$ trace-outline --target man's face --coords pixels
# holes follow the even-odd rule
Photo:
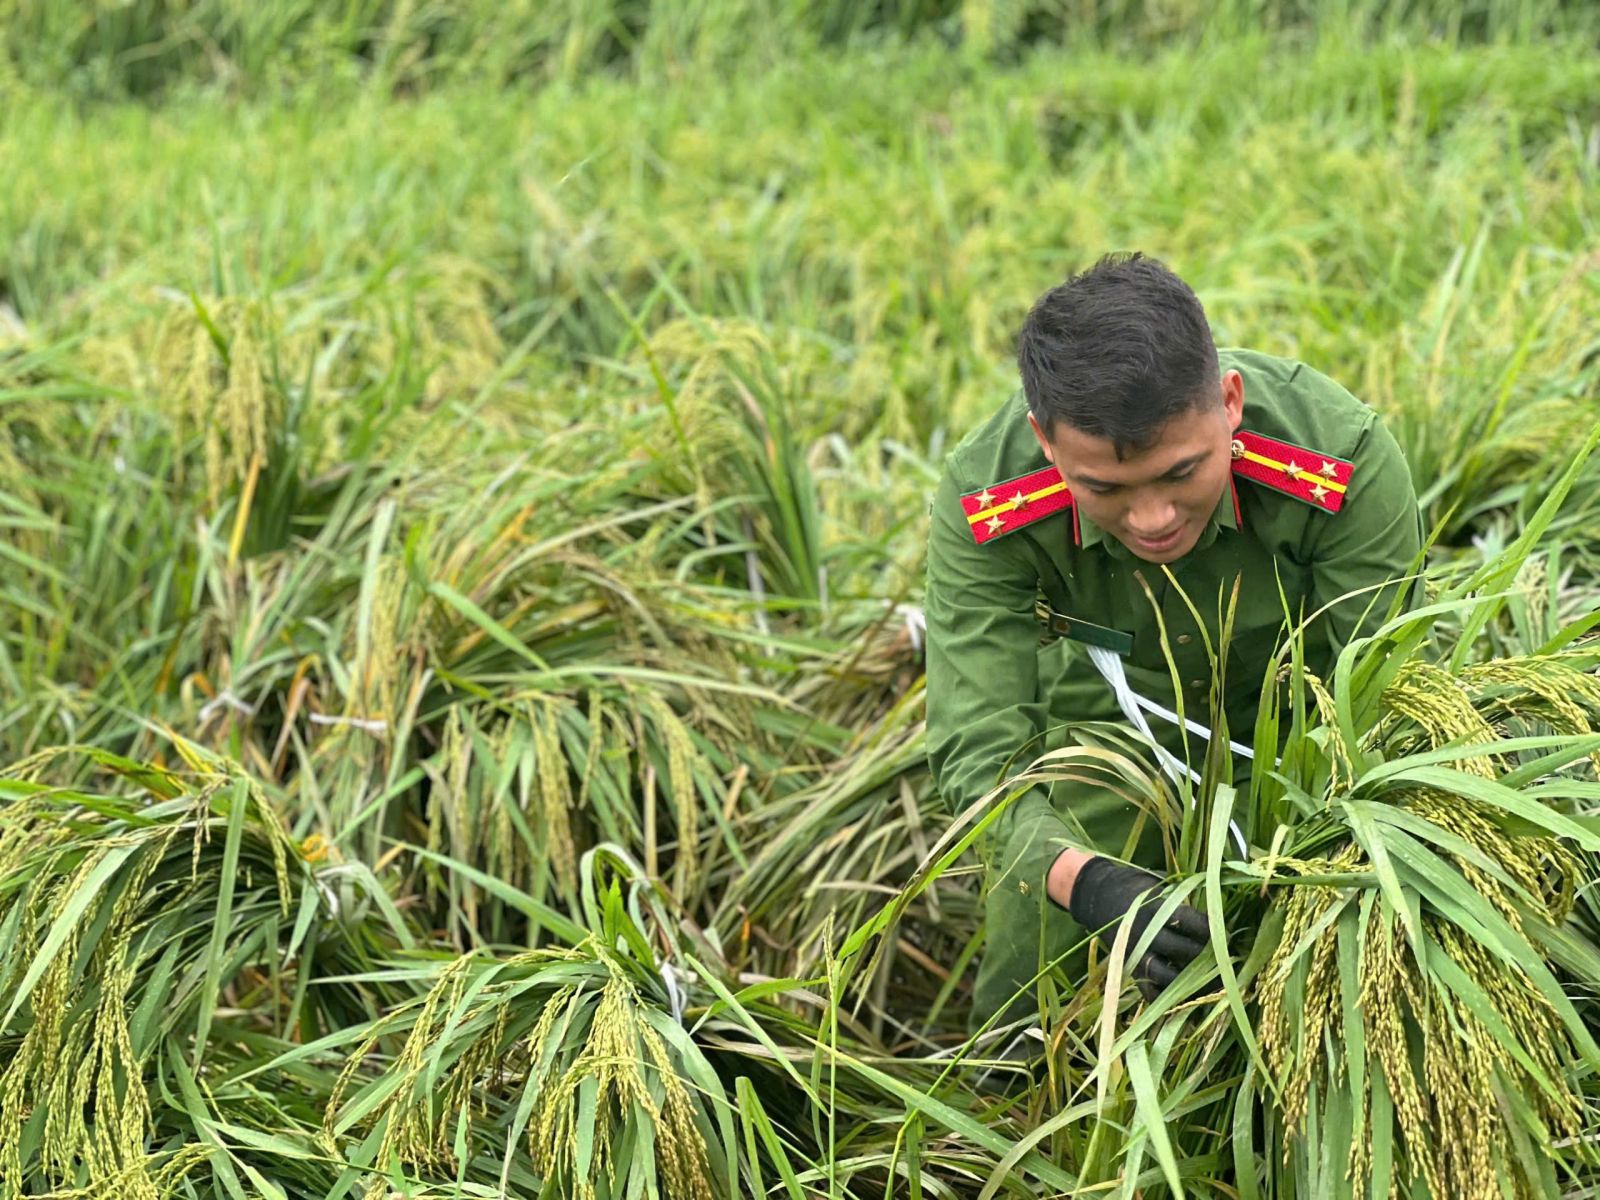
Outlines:
[[[1220,400],[1184,411],[1164,423],[1149,447],[1120,459],[1112,442],[1058,423],[1048,439],[1030,413],[1030,420],[1046,456],[1061,472],[1081,514],[1118,539],[1138,558],[1153,563],[1171,563],[1191,551],[1204,531],[1228,483],[1231,471],[1231,441],[1242,420],[1243,380],[1236,370],[1222,376]]]

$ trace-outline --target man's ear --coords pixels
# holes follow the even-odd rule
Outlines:
[[[1244,406],[1244,382],[1239,370],[1230,370],[1222,376],[1222,395],[1225,413],[1230,433],[1237,431],[1241,425]]]
[[[1031,428],[1042,449],[1047,460],[1053,464],[1055,461],[1053,449],[1042,428],[1033,413],[1029,411],[1028,420]]]

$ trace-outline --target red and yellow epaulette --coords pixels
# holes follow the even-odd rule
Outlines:
[[[1233,471],[1235,475],[1264,485],[1329,513],[1337,513],[1341,510],[1353,471],[1353,464],[1342,459],[1240,429],[1232,440]]]
[[[1354,470],[1351,462],[1240,429],[1232,440],[1233,473],[1330,513],[1340,512]],[[1074,498],[1054,465],[1048,465],[1031,473],[989,485],[960,499],[975,540],[979,545],[1066,509],[1073,509],[1074,543],[1079,540]]]
[[[961,502],[976,541],[980,544],[1067,508],[1074,510],[1074,536],[1077,541],[1076,512],[1072,495],[1055,466],[1049,465],[1032,473],[990,485],[978,492],[962,496]]]

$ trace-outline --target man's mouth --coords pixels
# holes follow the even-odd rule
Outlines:
[[[1136,543],[1141,550],[1151,553],[1160,553],[1170,550],[1176,546],[1182,536],[1185,527],[1180,525],[1168,533],[1155,538],[1147,538],[1136,535]]]

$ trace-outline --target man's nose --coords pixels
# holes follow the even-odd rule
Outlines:
[[[1175,522],[1176,512],[1175,506],[1169,500],[1157,495],[1134,498],[1128,513],[1127,522],[1131,531],[1139,536],[1154,537],[1169,532]]]

